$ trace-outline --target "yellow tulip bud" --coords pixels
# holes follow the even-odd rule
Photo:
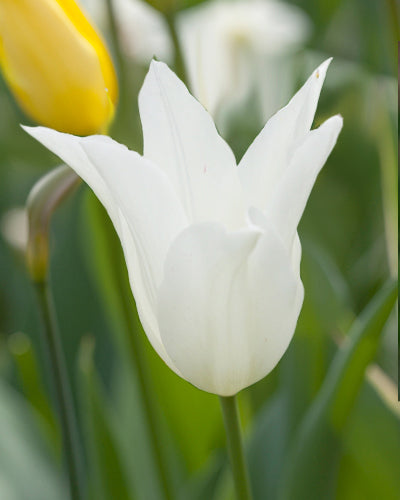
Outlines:
[[[5,78],[22,109],[33,119],[40,124],[65,132],[81,135],[88,135],[105,130],[113,116],[118,92],[116,77],[110,56],[100,36],[89,22],[74,0],[0,0],[0,65]]]

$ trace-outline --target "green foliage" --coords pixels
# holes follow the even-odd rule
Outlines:
[[[366,367],[375,356],[381,332],[392,309],[397,296],[397,283],[390,282],[380,291],[356,322],[343,346],[337,353],[321,388],[302,421],[291,445],[286,467],[283,473],[279,498],[286,499],[304,499],[309,497],[312,484],[315,497],[330,495],[334,499],[336,477],[341,447],[340,434],[348,418],[360,389]]]
[[[63,482],[60,478],[56,465],[56,461],[43,446],[38,429],[33,419],[33,408],[5,382],[0,381],[0,426],[1,430],[0,449],[0,494],[2,498],[21,500],[27,498],[34,500],[66,500]]]
[[[135,497],[131,491],[128,479],[130,471],[125,471],[109,413],[109,408],[95,370],[93,360],[93,350],[94,344],[91,338],[83,338],[80,352],[81,396],[83,410],[82,415],[85,422],[85,435],[87,439],[87,448],[89,452],[89,460],[90,466],[88,478],[90,478],[89,489],[92,493],[92,498],[102,500],[109,498],[117,498],[123,500],[127,500]]]

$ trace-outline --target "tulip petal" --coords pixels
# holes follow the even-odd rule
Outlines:
[[[149,294],[151,301],[155,306],[157,290],[162,280],[164,262],[168,248],[177,235],[182,231],[187,224],[187,219],[184,213],[183,208],[173,188],[166,175],[148,160],[122,146],[115,142],[107,141],[99,141],[95,136],[79,140],[89,159],[106,182],[116,204],[126,219],[135,243],[136,248],[140,258],[142,271],[147,277],[145,281],[149,284]]]
[[[180,372],[174,364],[167,353],[161,339],[158,322],[153,302],[149,298],[149,294],[145,292],[148,288],[143,278],[141,271],[142,264],[130,226],[124,216],[120,212],[120,222],[121,232],[120,237],[127,265],[130,285],[134,296],[139,317],[144,330],[151,344],[157,353],[172,370],[180,376],[182,376]]]
[[[56,154],[72,168],[88,183],[107,210],[121,240],[129,273],[131,285],[141,319],[149,339],[161,357],[166,358],[159,335],[156,317],[156,292],[161,282],[165,257],[171,242],[187,223],[183,209],[170,183],[164,173],[150,162],[139,155],[105,136],[94,136],[83,138],[61,133],[41,127],[24,127],[25,130]]]
[[[270,231],[273,227],[275,230],[275,236],[279,238],[286,252],[290,257],[293,272],[300,280],[300,267],[302,252],[301,243],[297,231],[293,240],[292,246],[288,247],[283,240],[279,232],[278,228],[274,228],[274,222],[265,214],[255,207],[250,207],[248,214],[249,222],[250,226],[254,226],[264,231]]]
[[[214,221],[220,222],[229,228],[236,228],[244,224],[245,212],[242,197],[242,190],[239,180],[234,156],[230,148],[219,135],[211,117],[196,99],[190,95],[186,87],[164,63],[153,61],[139,96],[139,106],[144,138],[144,155],[165,171],[175,188],[191,222]]]
[[[113,116],[118,92],[115,72],[108,52],[99,35],[74,0],[53,0],[29,1],[1,0],[0,5],[0,66],[17,100],[25,112],[37,122],[59,130],[85,135],[104,129]]]
[[[225,396],[232,395],[263,377],[271,371],[284,353],[294,332],[303,297],[302,284],[292,271],[290,257],[272,227],[264,232],[250,228],[228,234],[219,224],[204,224],[191,226],[182,232],[172,245],[166,260],[164,280],[159,291],[159,322],[162,341],[169,355],[185,379],[203,390]]]
[[[340,116],[333,116],[317,129],[311,131],[296,152],[291,163],[280,180],[271,197],[266,210],[267,215],[279,232],[287,248],[291,247],[297,227],[306,205],[309,196],[318,174],[333,149],[344,122]]]
[[[332,59],[328,59],[318,67],[286,106],[276,113],[267,123],[263,129],[250,146],[239,164],[239,174],[248,204],[263,210],[267,204],[275,186],[287,168],[296,149],[303,141],[312,124],[322,86],[325,78],[326,72]]]

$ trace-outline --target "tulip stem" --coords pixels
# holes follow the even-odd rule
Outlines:
[[[236,396],[224,397],[220,396],[220,400],[227,439],[228,452],[230,459],[236,494],[237,500],[251,500],[252,498],[247,468],[245,459],[241,432],[237,400]]]
[[[57,404],[63,440],[63,450],[65,454],[65,461],[68,470],[71,500],[84,500],[83,484],[81,478],[80,457],[78,434],[71,391],[62,351],[56,318],[51,293],[47,284],[45,281],[35,282],[35,287],[38,300],[43,328],[44,341],[55,391],[54,391]]]
[[[166,21],[169,32],[174,49],[174,54],[175,58],[174,65],[176,73],[183,82],[188,86],[187,72],[184,58],[175,23],[175,17],[174,13],[166,13],[164,17]]]
[[[123,52],[121,46],[118,31],[118,27],[115,10],[114,4],[114,0],[106,0],[106,6],[109,24],[109,28],[112,47],[114,53],[117,70],[120,78],[120,84],[124,83],[126,70],[125,65],[125,60]]]
[[[71,500],[84,500],[83,483],[81,479],[80,456],[80,449],[72,395],[64,360],[52,298],[48,282],[48,271],[50,259],[49,252],[49,229],[52,215],[56,209],[76,188],[80,182],[80,178],[68,167],[64,165],[57,168],[47,174],[38,181],[31,190],[27,202],[27,208],[29,224],[29,234],[27,248],[27,260],[29,275],[35,287],[42,324],[44,346],[48,360],[50,377],[53,381],[54,395],[58,411],[61,428],[66,465],[69,477]]]

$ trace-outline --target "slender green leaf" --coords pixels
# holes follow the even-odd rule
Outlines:
[[[45,390],[44,385],[40,376],[39,364],[32,344],[28,336],[21,332],[16,332],[10,336],[8,344],[9,350],[13,357],[21,383],[24,394],[26,398],[35,410],[34,415],[36,418],[39,427],[53,452],[60,457],[61,449],[61,438],[58,423]]]
[[[50,456],[44,442],[39,437],[35,423],[32,419],[32,412],[34,411],[29,403],[18,395],[15,391],[4,382],[0,380],[0,498],[6,500],[67,500],[68,486],[63,482],[61,468],[57,469],[55,465],[54,458]]]
[[[398,500],[400,489],[400,410],[397,400],[396,389],[393,388],[394,395],[393,400],[398,409],[396,413],[383,401],[370,383],[365,382],[354,410],[351,414],[344,430],[342,456],[339,469],[336,493],[336,498],[343,500],[351,500],[355,498],[361,498],[365,500],[375,500],[379,498],[387,500]]]
[[[276,498],[276,494],[288,439],[288,410],[287,391],[280,390],[266,403],[255,420],[252,434],[248,444],[247,456],[253,494],[255,500],[272,499]]]
[[[101,389],[101,385],[95,370],[93,360],[93,349],[94,345],[91,339],[85,337],[82,342],[80,354],[81,396],[86,424],[86,434],[88,443],[89,455],[90,478],[92,482],[91,488],[95,493],[95,499],[106,500],[113,498],[120,500],[129,500],[134,498],[127,477],[110,421],[108,404]]]
[[[340,434],[352,409],[364,378],[365,369],[376,354],[382,329],[392,309],[397,296],[397,284],[390,280],[377,294],[354,324],[346,341],[335,357],[324,383],[315,400],[302,421],[288,457],[282,478],[279,498],[293,500],[310,498],[310,495],[316,498],[332,498],[341,449]]]

